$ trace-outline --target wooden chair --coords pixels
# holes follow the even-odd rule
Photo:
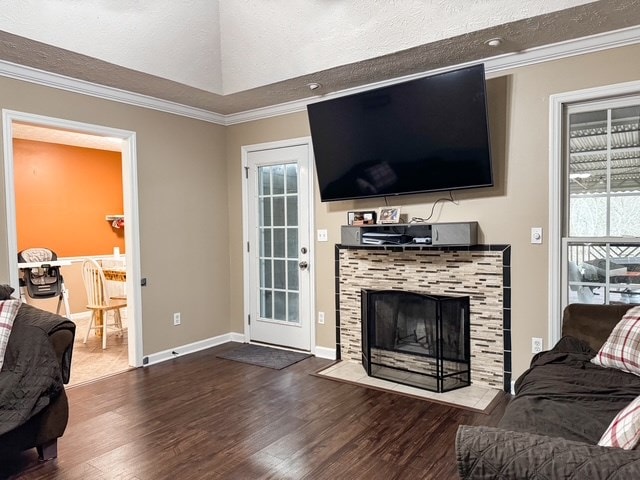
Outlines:
[[[83,343],[87,342],[91,330],[102,330],[102,348],[106,350],[107,332],[107,328],[114,328],[118,330],[121,335],[123,331],[120,310],[128,305],[125,299],[118,299],[110,298],[107,289],[107,285],[104,273],[99,263],[93,259],[86,259],[83,263],[82,275],[87,295],[87,309],[92,311],[91,319]],[[109,324],[107,312],[113,311],[113,322]]]

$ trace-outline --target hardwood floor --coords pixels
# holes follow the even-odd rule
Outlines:
[[[68,390],[71,411],[69,425],[58,447],[59,458],[53,461],[38,463],[35,449],[24,453],[18,458],[0,460],[0,478],[41,479],[182,479],[438,479],[458,479],[454,451],[455,432],[459,424],[495,425],[501,416],[507,400],[506,394],[489,416],[483,414],[321,378],[310,374],[329,364],[327,360],[310,358],[279,371],[216,358],[217,353],[238,345],[231,343],[147,368],[133,370]]]

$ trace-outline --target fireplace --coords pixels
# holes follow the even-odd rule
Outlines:
[[[369,376],[375,377],[437,392],[443,392],[470,385],[470,298],[466,296],[448,296],[402,291],[361,289],[362,319],[362,363]]]

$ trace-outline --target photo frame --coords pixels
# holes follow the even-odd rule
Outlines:
[[[349,211],[348,214],[348,225],[365,225],[376,224],[376,211]]]
[[[400,222],[400,207],[381,207],[378,218],[379,218],[378,223],[383,224],[396,224]]]

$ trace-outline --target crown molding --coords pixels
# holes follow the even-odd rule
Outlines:
[[[5,61],[0,59],[0,75],[5,77],[80,94],[140,107],[178,115],[221,125],[225,125],[225,116],[217,113],[137,93],[119,89],[90,82]]]
[[[640,27],[630,27],[625,29],[604,33],[582,38],[534,48],[520,52],[471,61],[425,72],[418,73],[334,92],[324,95],[227,115],[225,117],[227,125],[247,122],[306,110],[306,105],[320,101],[358,93],[436,74],[483,62],[485,66],[485,74],[489,77],[497,76],[503,71],[594,52],[636,44],[640,43]]]
[[[638,26],[534,48],[520,52],[502,55],[410,75],[343,90],[325,95],[308,98],[256,109],[225,115],[141,94],[102,85],[0,60],[0,76],[24,81],[76,93],[173,114],[226,126],[304,111],[308,104],[374,89],[451,70],[480,62],[485,62],[485,71],[488,77],[496,76],[503,71],[588,53],[640,43],[640,28]]]

